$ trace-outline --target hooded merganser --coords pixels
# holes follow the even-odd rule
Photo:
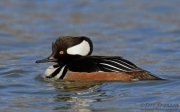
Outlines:
[[[48,58],[41,60],[36,61],[36,63],[50,62],[54,62],[58,64],[51,66],[47,68],[45,72],[46,78],[52,78],[68,80],[79,80],[83,81],[88,80],[121,80],[125,81],[138,80],[160,80],[162,79],[153,75],[149,72],[138,67],[136,65],[129,61],[121,57],[117,56],[90,56],[93,50],[93,46],[92,42],[89,38],[84,36],[76,37],[67,36],[63,36],[58,38],[55,42],[56,43],[52,43],[52,53]]]

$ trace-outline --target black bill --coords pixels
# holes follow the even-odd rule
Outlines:
[[[37,60],[36,63],[40,63],[51,62],[57,62],[57,59],[51,58],[53,57],[49,57],[41,60]]]

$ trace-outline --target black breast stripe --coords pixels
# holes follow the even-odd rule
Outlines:
[[[60,77],[59,78],[59,79],[63,79],[65,76],[67,72],[67,67],[66,65]]]
[[[59,78],[59,79],[63,79],[67,71],[67,67],[65,65],[65,67],[63,66],[53,65],[54,68],[58,68],[53,72],[52,73],[50,76],[46,76],[46,78],[52,78],[56,76],[61,72],[61,74]],[[64,69],[62,68],[64,67]]]
[[[51,78],[56,76],[60,71],[62,67],[57,68],[50,76],[47,77],[51,77]]]

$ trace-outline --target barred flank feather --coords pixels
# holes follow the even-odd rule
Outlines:
[[[151,74],[151,73],[147,71],[142,70],[140,71],[126,72],[128,74],[134,77],[134,79],[143,80],[164,80],[164,79],[157,77]]]

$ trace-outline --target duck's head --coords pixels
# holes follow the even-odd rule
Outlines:
[[[61,65],[67,64],[69,62],[82,56],[87,56],[91,54],[93,50],[93,46],[92,42],[89,38],[84,36],[77,37],[65,36],[61,36],[63,37],[59,37],[53,44],[52,42],[52,54],[48,57],[44,59],[36,61],[36,63],[53,62],[55,62]]]

